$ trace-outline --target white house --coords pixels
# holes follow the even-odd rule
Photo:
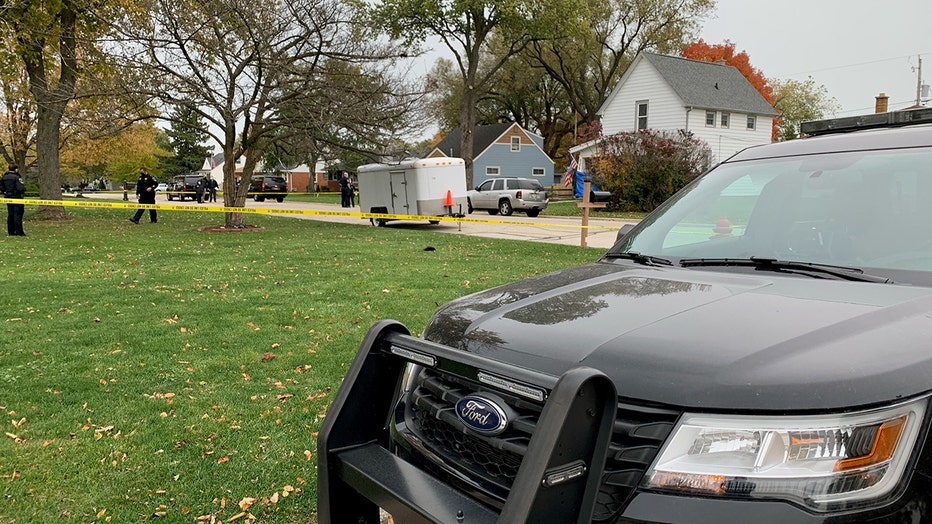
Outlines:
[[[603,136],[640,129],[686,130],[709,145],[713,156],[711,163],[716,163],[749,146],[770,143],[772,118],[779,114],[735,67],[719,63],[712,63],[671,56],[642,52],[636,57],[598,111],[601,118]],[[597,153],[597,141],[571,147],[571,153],[579,155],[580,170],[585,171],[585,159]]]

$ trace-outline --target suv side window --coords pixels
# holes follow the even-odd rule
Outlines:
[[[491,189],[492,187],[492,182],[494,181],[489,180],[484,182],[477,188],[480,191],[487,191]]]
[[[513,182],[516,187],[513,187],[513,189],[531,190],[542,190],[542,185],[538,182],[534,180],[525,180],[514,180]]]
[[[504,186],[504,180],[498,179],[499,180],[495,180],[492,189],[495,190],[503,190]]]

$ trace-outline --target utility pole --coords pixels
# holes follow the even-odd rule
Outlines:
[[[922,79],[922,61],[921,54],[918,58],[918,70],[917,89],[915,105],[920,107],[921,103]]]

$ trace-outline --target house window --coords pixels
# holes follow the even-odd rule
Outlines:
[[[747,116],[747,129],[750,130],[755,130],[756,128],[756,116],[752,115]]]
[[[721,112],[720,122],[720,126],[723,128],[729,128],[730,113],[724,112],[722,114]]]
[[[520,150],[520,137],[518,136],[512,136],[510,140],[511,140],[511,151],[514,152],[519,152]]]
[[[713,127],[715,126],[716,112],[712,111],[706,111],[706,120],[705,122],[706,126]]]
[[[500,174],[500,168],[496,166],[487,166],[486,169],[486,176],[499,176]]]
[[[541,167],[536,167],[532,168],[532,176],[537,177],[541,177],[545,176],[545,168]]]
[[[637,130],[643,130],[648,129],[648,101],[637,101],[636,104],[636,126]]]

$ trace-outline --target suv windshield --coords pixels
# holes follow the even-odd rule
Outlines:
[[[858,268],[867,273],[883,275],[897,282],[932,284],[932,197],[932,149],[926,148],[822,154],[725,163],[700,178],[643,221],[635,231],[612,249],[612,253],[635,252],[642,256],[659,257],[688,267],[758,267],[762,264],[735,264],[735,260],[769,259]],[[719,259],[717,263],[695,259]]]

